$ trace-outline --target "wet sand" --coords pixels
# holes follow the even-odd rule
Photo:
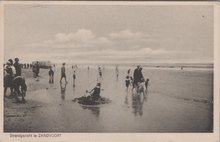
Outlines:
[[[93,106],[89,106],[81,105],[72,101],[74,98],[79,97],[85,94],[85,90],[90,90],[96,85],[96,81],[98,74],[97,68],[91,68],[88,72],[87,68],[79,67],[76,71],[76,86],[73,87],[72,71],[71,67],[67,67],[67,78],[68,84],[64,84],[60,85],[59,81],[60,77],[60,68],[56,68],[54,84],[49,84],[48,70],[44,69],[40,69],[40,77],[36,79],[32,77],[32,73],[30,69],[23,69],[21,73],[25,76],[28,89],[26,99],[27,103],[16,103],[14,99],[4,98],[4,131],[7,132],[157,132],[212,132],[213,126],[213,69],[183,69],[185,70],[175,69],[144,68],[143,73],[145,77],[150,79],[150,84],[146,100],[141,97],[132,97],[131,89],[127,92],[125,88],[125,79],[127,67],[119,67],[119,77],[117,81],[114,67],[106,67],[103,71],[103,79],[101,95],[112,100],[111,104],[105,104]]]

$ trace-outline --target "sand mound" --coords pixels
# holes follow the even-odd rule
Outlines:
[[[88,97],[85,96],[81,96],[83,97],[76,98],[73,100],[71,101],[76,102],[80,103],[78,104],[89,105],[93,105],[106,104],[111,102],[111,100],[107,98],[101,97],[97,99],[92,98],[91,96],[86,96]]]

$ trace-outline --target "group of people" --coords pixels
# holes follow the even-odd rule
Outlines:
[[[24,96],[26,95],[27,87],[25,81],[25,79],[21,76],[22,70],[22,66],[19,62],[19,58],[15,58],[14,61],[11,59],[9,59],[4,67],[4,97],[6,97],[7,89],[10,88],[11,92],[11,96],[15,96],[17,99],[18,95],[20,95],[22,96],[22,100],[24,100]]]
[[[131,76],[131,72],[130,68],[127,72],[127,73],[125,81],[125,85],[127,89],[127,91],[130,85],[132,86],[132,91],[135,87],[136,89],[138,88],[140,83],[144,83],[146,89],[147,89],[149,85],[149,81],[148,77],[145,81],[145,79],[142,72],[142,68],[140,66],[139,64],[135,70],[134,69],[133,77]]]
[[[21,67],[25,69],[28,69],[33,67],[33,64],[29,63],[31,64],[27,63],[23,63],[25,64],[21,64]]]

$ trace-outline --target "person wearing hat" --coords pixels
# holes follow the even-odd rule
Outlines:
[[[65,67],[65,63],[63,63],[61,69],[61,76],[60,83],[62,83],[62,79],[64,78],[66,83],[68,83],[66,79]]]
[[[134,69],[133,79],[134,77],[133,84],[134,82],[134,87],[138,85],[138,82],[142,82],[144,78],[142,73],[142,69],[139,64],[135,70]]]
[[[15,76],[21,76],[21,66],[19,62],[19,59],[17,58],[15,58],[15,61],[14,66],[16,71]]]

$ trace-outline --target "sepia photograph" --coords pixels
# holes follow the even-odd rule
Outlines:
[[[213,4],[201,5],[170,5],[125,3],[94,3],[90,2],[86,4],[56,4],[50,3],[4,4],[3,33],[3,59],[2,63],[3,79],[2,89],[3,111],[3,133],[143,133],[214,133],[214,71],[215,67],[214,50],[214,8]]]

